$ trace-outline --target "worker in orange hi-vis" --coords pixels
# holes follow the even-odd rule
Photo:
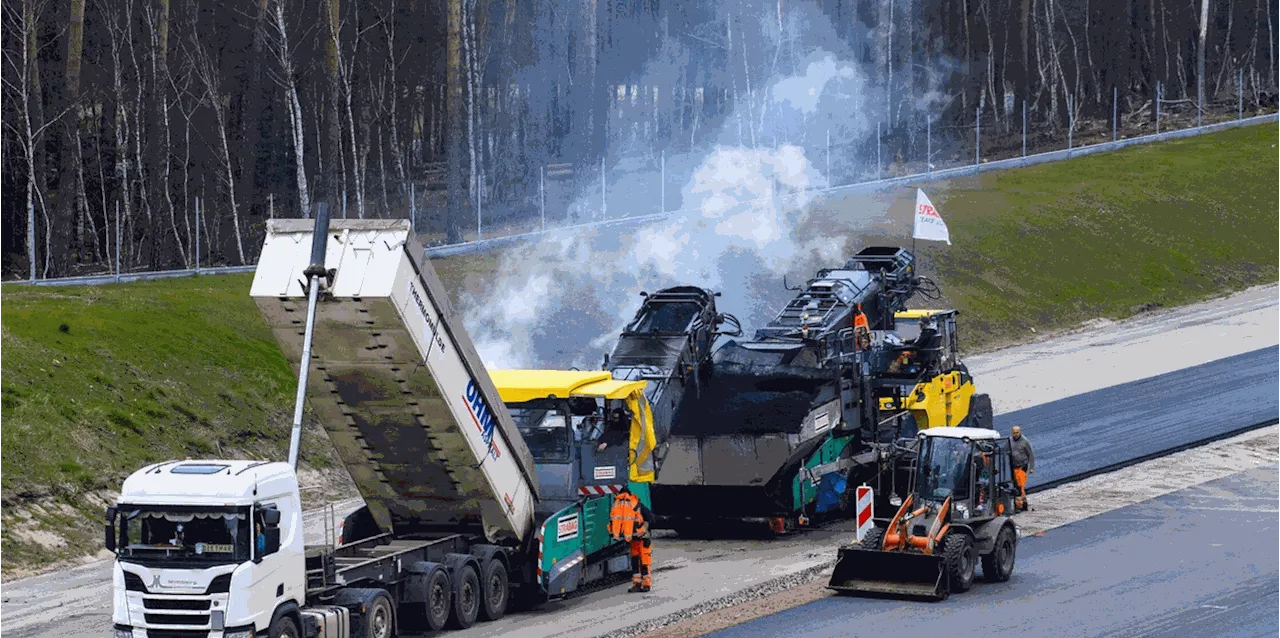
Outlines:
[[[1018,497],[1015,501],[1016,509],[1024,511],[1030,508],[1026,498],[1026,488],[1027,476],[1035,472],[1035,462],[1033,449],[1029,441],[1023,436],[1020,425],[1013,425],[1011,432],[1011,452],[1014,476],[1015,481],[1020,492]]]
[[[650,533],[653,517],[652,512],[639,501],[640,500],[625,487],[614,498],[614,502],[610,512],[609,532],[615,541],[627,540],[630,545],[630,554],[633,573],[631,592],[649,592],[652,584],[651,575],[652,552]]]
[[[870,332],[868,319],[862,310],[861,304],[857,304],[855,312],[853,316],[853,331],[857,348],[864,350],[870,348]]]

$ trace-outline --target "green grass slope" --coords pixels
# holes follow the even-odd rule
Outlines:
[[[1099,317],[1118,319],[1148,308],[1175,306],[1277,279],[1280,199],[1277,194],[1277,127],[1261,125],[1023,169],[989,173],[974,179],[945,185],[944,197],[933,197],[951,229],[952,246],[921,241],[922,272],[937,278],[948,300],[964,312],[964,329],[972,346],[990,345],[1029,334],[1031,327],[1042,332]]]
[[[3,459],[8,468],[3,487],[5,502],[103,487],[128,470],[158,458],[220,453],[225,446],[256,451],[287,438],[288,415],[283,412],[291,397],[295,377],[247,295],[247,276],[190,278],[116,286],[74,287],[52,289],[6,288],[3,300]]]

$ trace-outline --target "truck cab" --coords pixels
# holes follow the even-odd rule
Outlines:
[[[239,460],[187,460],[150,465],[133,473],[124,483],[115,505],[107,509],[105,545],[116,554],[113,566],[113,625],[116,638],[196,635],[241,638],[264,635],[279,616],[293,615],[298,626],[297,612],[306,598],[304,539],[297,477],[288,463]]]
[[[560,508],[588,497],[616,494],[626,485],[648,504],[647,482],[652,480],[652,454],[654,445],[653,414],[645,394],[646,382],[615,380],[609,372],[542,370],[491,370],[490,375],[498,392],[535,460],[539,486],[546,507]]]

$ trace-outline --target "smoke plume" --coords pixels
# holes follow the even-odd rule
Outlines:
[[[872,85],[846,53],[827,45],[840,43],[820,13],[801,8],[779,17],[770,12],[761,19],[761,31],[772,39],[773,68],[785,49],[792,73],[774,73],[763,82],[753,77],[753,91],[743,93],[718,126],[679,193],[682,210],[644,226],[605,226],[556,232],[539,242],[503,252],[496,277],[480,296],[463,295],[467,326],[486,365],[499,368],[540,367],[598,369],[617,336],[641,304],[640,293],[674,285],[695,285],[723,293],[716,306],[739,317],[747,331],[768,321],[790,295],[780,284],[784,275],[801,282],[820,268],[841,265],[848,256],[845,236],[853,227],[825,228],[811,211],[812,189],[826,185],[824,149],[829,130],[850,137],[874,130],[874,121],[849,107],[853,96],[866,96]],[[667,55],[654,66],[668,73],[673,65]],[[592,195],[584,193],[577,205],[590,208]],[[872,223],[877,215],[870,213],[852,224]],[[611,203],[608,217],[619,217]]]

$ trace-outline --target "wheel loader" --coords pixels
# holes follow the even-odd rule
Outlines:
[[[841,548],[828,588],[843,594],[876,594],[942,600],[954,592],[964,592],[971,588],[979,562],[985,581],[1006,582],[1013,572],[1018,535],[1013,519],[1015,487],[1012,480],[1010,440],[992,429],[968,427],[946,427],[921,430],[914,441],[916,452],[907,494],[891,520],[877,520],[859,543]]]

